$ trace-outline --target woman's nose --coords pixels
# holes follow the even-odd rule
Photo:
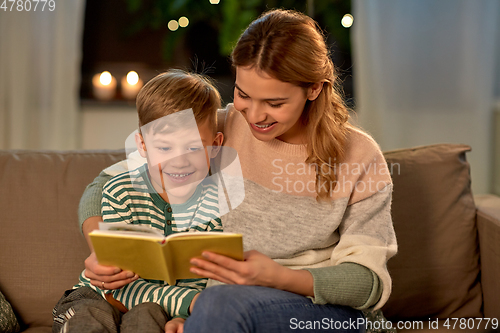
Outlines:
[[[253,102],[249,102],[251,103],[248,103],[246,108],[242,111],[245,113],[247,121],[250,123],[257,123],[265,121],[267,117],[266,115],[259,106],[258,103]]]

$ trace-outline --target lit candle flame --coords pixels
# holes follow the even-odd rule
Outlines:
[[[132,85],[132,86],[137,84],[139,80],[139,78],[138,74],[134,71],[130,71],[127,75],[126,81],[127,79],[128,84]]]
[[[99,79],[101,84],[105,86],[109,85],[112,81],[112,76],[109,71],[105,71],[103,72],[102,72]]]

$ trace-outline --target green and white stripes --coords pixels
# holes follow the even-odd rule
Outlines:
[[[120,222],[147,225],[160,231],[166,236],[175,233],[182,232],[223,231],[219,216],[217,186],[208,182],[200,182],[191,198],[183,204],[171,205],[163,200],[159,194],[155,192],[147,174],[147,166],[143,165],[138,169],[115,176],[103,188],[102,209],[103,221],[107,223]],[[154,302],[162,306],[170,317],[187,317],[189,306],[194,296],[206,286],[207,279],[192,279],[178,280],[175,286],[170,286],[163,281],[139,279],[117,290],[111,291],[104,291],[92,285],[83,271],[80,276],[79,283],[75,287],[89,286],[102,295],[106,292],[112,292],[114,298],[129,309],[144,302]]]

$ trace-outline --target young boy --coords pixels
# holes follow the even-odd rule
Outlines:
[[[133,170],[114,176],[103,188],[102,209],[103,221],[108,223],[123,222],[148,225],[161,231],[164,235],[189,231],[223,231],[218,214],[218,201],[217,186],[206,180],[210,167],[210,158],[215,157],[223,139],[222,133],[217,133],[217,110],[220,106],[220,95],[213,85],[202,76],[177,70],[172,70],[154,77],[142,89],[136,98],[140,130],[135,136],[138,153],[146,159],[147,163]],[[178,280],[175,286],[171,286],[161,281],[138,279],[117,290],[105,290],[104,285],[100,288],[94,287],[83,271],[80,277],[80,283],[64,295],[54,310],[54,331],[64,330],[91,331],[90,327],[112,331],[134,331],[163,330],[162,324],[165,320],[162,308],[170,320],[168,324],[174,331],[181,328],[198,294],[206,285],[207,279]]]

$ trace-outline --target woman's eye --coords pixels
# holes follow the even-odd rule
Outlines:
[[[276,104],[269,103],[269,105],[273,108],[280,108],[283,104],[284,103]]]
[[[244,95],[239,91],[238,92],[238,96],[243,99],[248,99],[249,97],[250,96]]]

